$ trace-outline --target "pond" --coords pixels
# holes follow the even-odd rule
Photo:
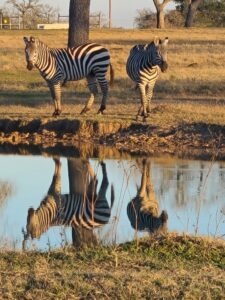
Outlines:
[[[97,240],[106,245],[125,242],[159,231],[166,231],[225,238],[225,162],[212,162],[174,159],[166,157],[158,158],[140,158],[120,159],[108,158],[101,162],[98,158],[73,158],[59,157],[55,159],[46,156],[18,155],[8,155],[0,154],[0,249],[19,249],[23,248],[47,250],[73,243],[77,245],[84,243],[95,243]]]

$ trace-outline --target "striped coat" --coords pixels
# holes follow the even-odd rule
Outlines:
[[[163,210],[159,216],[159,210],[158,203],[153,187],[150,177],[150,162],[143,159],[143,168],[141,180],[141,186],[137,191],[137,195],[128,203],[127,210],[127,214],[130,221],[131,226],[137,231],[142,231],[146,230],[150,233],[165,231],[167,228],[167,223],[168,217],[167,212]]]
[[[161,71],[165,71],[168,67],[167,62],[167,51],[168,37],[163,40],[156,39],[149,44],[143,45],[135,45],[131,50],[126,64],[126,68],[128,76],[135,82],[140,93],[141,105],[138,111],[137,116],[137,121],[140,116],[145,120],[150,112],[150,104],[153,92],[153,89]]]
[[[97,186],[96,178],[93,178],[87,185],[85,193],[67,194],[60,194],[61,186],[61,180],[60,176],[61,172],[61,166],[59,160],[55,160],[55,170],[52,182],[47,195],[42,201],[40,205],[36,210],[32,208],[28,209],[28,215],[27,219],[26,234],[24,230],[24,238],[26,241],[29,237],[34,238],[38,238],[51,227],[60,225],[74,227],[83,227],[90,230],[100,227],[108,222],[111,214],[111,210],[114,200],[114,190],[112,185],[111,189],[111,205],[109,206],[106,197],[106,193],[108,185],[108,181],[106,171],[105,164],[101,163],[103,174],[102,183],[98,193],[96,192]]]
[[[110,56],[109,51],[100,45],[94,43],[90,43],[73,48],[50,48],[38,39],[33,37],[28,38],[24,36],[25,48],[25,53],[27,64],[27,69],[32,70],[34,66],[39,70],[41,75],[46,81],[50,89],[51,95],[54,102],[55,108],[53,115],[56,116],[61,113],[61,85],[67,81],[75,81],[86,77],[90,93],[90,97],[87,103],[81,113],[87,112],[91,107],[97,94],[97,82],[99,83],[102,93],[102,101],[98,112],[102,114],[105,109],[108,96],[108,83],[106,79],[106,75],[109,65],[110,67],[111,84],[113,80],[113,70],[110,61]]]

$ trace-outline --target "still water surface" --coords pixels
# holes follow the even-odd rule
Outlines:
[[[26,247],[45,250],[50,248],[59,247],[72,243],[72,225],[76,227],[89,226],[88,231],[95,238],[104,244],[119,243],[132,240],[138,236],[146,235],[150,231],[154,231],[154,222],[170,232],[187,232],[192,234],[221,237],[225,238],[225,162],[212,162],[155,158],[132,160],[126,160],[106,159],[102,165],[95,159],[90,159],[85,162],[79,158],[69,159],[63,157],[56,161],[49,157],[33,156],[0,155],[0,248],[21,249],[23,239],[27,238]],[[34,219],[31,227],[27,229],[27,221],[28,211],[32,206],[35,210],[50,205],[41,202],[47,194],[54,200],[54,194],[62,201],[78,201],[82,196],[72,198],[68,196],[64,197],[60,195],[71,195],[75,188],[78,195],[84,195],[83,179],[78,178],[80,173],[83,165],[89,177],[85,183],[88,187],[83,198],[87,197],[90,189],[96,186],[95,174],[98,182],[96,192],[97,197],[100,204],[96,205],[98,211],[94,221],[92,216],[82,220],[74,219],[72,223],[68,221],[68,227],[56,226],[59,221],[55,221],[46,228],[37,230]],[[141,182],[143,188],[141,198],[136,197],[140,192]],[[134,215],[144,218],[140,221],[134,220]],[[61,218],[65,215],[61,210],[58,214]],[[151,217],[143,217],[141,213],[145,213]],[[114,199],[111,204],[111,192]],[[59,181],[61,185],[61,192],[59,188]],[[157,217],[154,221],[152,215]],[[104,183],[108,179],[108,185]],[[101,222],[98,222],[99,214]],[[147,225],[143,222],[152,223]],[[50,198],[46,198],[48,202]]]

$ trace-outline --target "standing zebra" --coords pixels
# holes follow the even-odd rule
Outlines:
[[[28,38],[24,36],[25,48],[25,52],[28,70],[32,70],[34,66],[39,70],[41,75],[46,81],[49,87],[53,101],[54,101],[55,109],[53,116],[58,116],[61,112],[61,85],[67,81],[76,81],[86,77],[90,93],[90,98],[81,112],[81,114],[86,113],[91,107],[98,92],[97,85],[97,80],[99,84],[102,92],[102,101],[98,113],[102,113],[106,108],[106,104],[108,96],[108,83],[106,79],[106,75],[109,65],[110,67],[110,84],[112,84],[114,75],[112,67],[110,63],[110,55],[107,49],[106,49],[100,45],[94,43],[90,43],[73,48],[50,48],[38,39],[33,37]]]
[[[25,248],[25,241],[30,237],[33,239],[38,238],[52,226],[56,226],[61,225],[75,227],[83,227],[89,230],[96,228],[108,223],[111,213],[112,206],[114,201],[114,192],[113,185],[111,188],[111,206],[109,206],[106,197],[106,193],[108,186],[108,181],[105,163],[101,162],[101,165],[103,176],[102,182],[98,194],[97,191],[97,180],[91,165],[87,162],[83,162],[79,164],[79,168],[85,166],[86,173],[83,184],[85,188],[84,194],[81,190],[80,186],[76,187],[79,192],[75,194],[61,194],[61,164],[59,159],[55,159],[55,169],[53,178],[47,196],[41,202],[40,206],[35,211],[32,207],[28,211],[26,230],[28,232],[23,231],[24,235],[23,248]]]
[[[136,83],[140,93],[141,101],[141,105],[138,111],[136,118],[138,121],[139,116],[143,116],[144,120],[147,118],[150,111],[150,102],[152,97],[153,91],[154,86],[161,70],[162,72],[166,71],[168,66],[167,61],[167,50],[168,38],[166,37],[163,41],[157,38],[149,44],[143,45],[135,45],[130,51],[126,66],[127,73],[130,78]]]
[[[159,232],[163,232],[167,230],[167,224],[168,216],[167,212],[163,210],[159,217],[159,210],[158,203],[153,187],[150,177],[150,162],[143,159],[143,168],[140,188],[137,191],[136,197],[131,200],[128,204],[127,209],[127,214],[130,221],[131,225],[135,230],[139,231],[146,230],[151,233]]]

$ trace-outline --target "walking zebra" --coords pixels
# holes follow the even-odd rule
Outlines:
[[[86,77],[88,83],[88,87],[90,91],[90,97],[80,114],[86,113],[91,107],[98,92],[97,85],[97,80],[99,84],[102,92],[102,101],[98,113],[102,113],[106,109],[106,105],[108,96],[108,83],[106,79],[106,75],[109,65],[110,67],[110,83],[112,85],[114,73],[110,61],[110,55],[107,49],[106,49],[100,45],[94,43],[90,43],[73,48],[50,48],[38,39],[33,37],[28,38],[24,36],[25,48],[25,52],[28,70],[32,70],[34,66],[39,70],[41,75],[46,81],[49,87],[53,101],[54,101],[55,109],[53,116],[58,116],[61,112],[61,85],[67,81],[76,81]]]
[[[25,248],[25,241],[30,237],[33,239],[38,238],[52,226],[56,226],[61,225],[75,227],[83,227],[90,230],[100,227],[109,221],[114,200],[114,189],[112,185],[111,189],[111,206],[109,206],[106,197],[106,193],[108,186],[108,181],[105,163],[102,162],[101,165],[103,176],[102,182],[98,194],[97,191],[97,181],[94,172],[89,163],[86,162],[88,173],[86,175],[91,177],[90,181],[88,177],[84,178],[85,191],[74,194],[61,194],[61,164],[59,159],[55,159],[55,169],[53,178],[47,196],[41,202],[39,207],[35,210],[31,207],[28,211],[26,230],[26,232],[23,230],[24,235],[23,248]]]
[[[141,101],[141,105],[138,111],[136,118],[138,121],[139,116],[143,116],[144,120],[147,118],[150,111],[150,102],[152,97],[153,91],[154,86],[159,76],[160,71],[165,72],[168,66],[167,61],[167,50],[168,38],[161,40],[157,38],[149,44],[143,45],[135,45],[130,51],[126,66],[127,73],[130,78],[136,83],[140,93]]]
[[[136,197],[131,200],[128,204],[127,209],[127,214],[130,221],[131,225],[135,230],[139,231],[146,230],[151,233],[160,232],[164,232],[167,228],[167,224],[168,216],[167,212],[163,210],[159,217],[159,210],[158,203],[153,187],[150,177],[150,162],[143,159],[143,168],[140,188],[137,191]]]

